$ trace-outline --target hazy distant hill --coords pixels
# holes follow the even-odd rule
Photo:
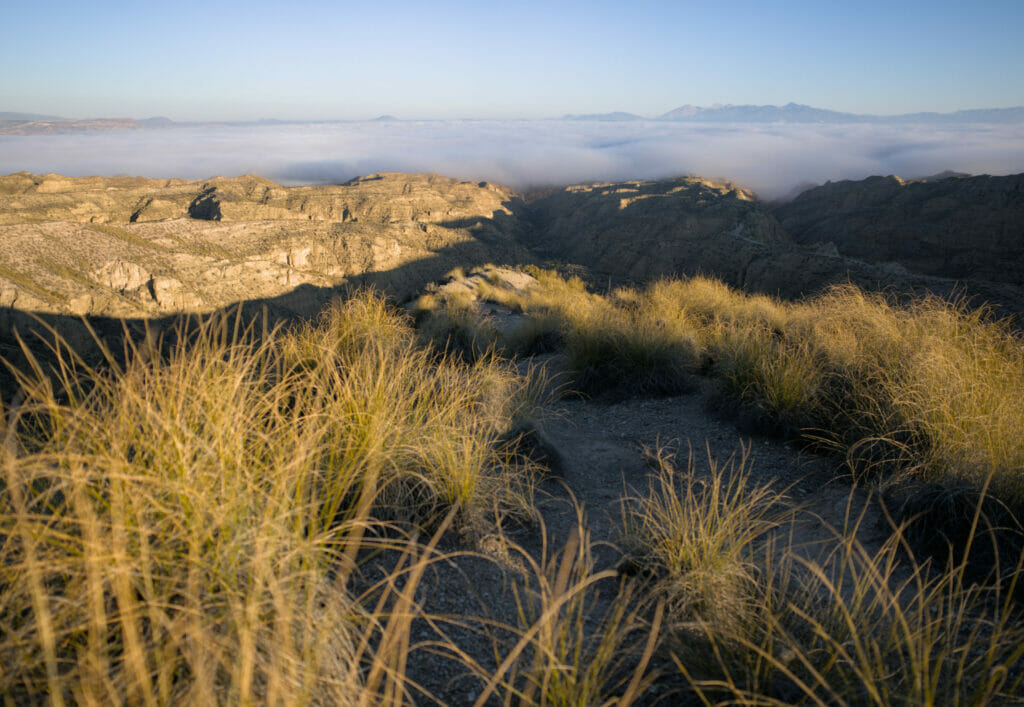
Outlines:
[[[1024,122],[1024,106],[998,109],[978,109],[964,110],[951,113],[942,113],[926,112],[905,114],[888,118],[882,117],[878,120],[890,120],[896,122],[929,122],[952,123],[1013,123]]]
[[[897,262],[915,272],[947,278],[976,279],[1024,285],[1024,174],[1004,176],[970,176],[948,172],[920,180],[906,181],[895,176],[875,176],[863,180],[830,182],[805,192],[792,201],[779,206],[773,211],[788,234],[799,244],[833,243],[840,254],[877,263]]]
[[[662,115],[657,119],[672,121],[715,122],[852,123],[1013,123],[1024,122],[1024,107],[964,110],[950,113],[922,112],[888,116],[848,113],[816,108],[796,103],[789,103],[783,106],[765,105],[716,105],[709,107],[687,105],[681,106]]]
[[[0,134],[15,135],[35,135],[85,133],[118,130],[130,130],[151,129],[157,127],[167,127],[171,122],[151,122],[124,118],[79,120],[36,118],[37,119],[8,120],[0,119]]]
[[[764,105],[717,105],[705,108],[697,106],[685,105],[666,113],[658,118],[662,120],[708,122],[804,122],[811,123],[834,122],[850,122],[863,116],[821,109],[794,103],[789,103],[784,106]]]
[[[676,122],[823,124],[863,123],[876,124],[1013,124],[1024,123],[1024,107],[962,110],[950,113],[922,112],[885,116],[834,111],[791,102],[783,106],[767,105],[715,105],[704,107],[686,104],[653,118],[624,111],[586,114],[566,114],[560,119],[566,121],[627,122],[650,120]],[[165,117],[154,117],[142,119],[121,118],[70,119],[19,112],[0,112],[0,134],[16,135],[59,134],[120,130],[141,130],[178,127],[226,127],[262,125],[279,125],[303,123],[341,123],[353,121],[315,121],[264,119],[253,121],[221,121],[177,122]],[[393,115],[381,115],[370,122],[399,122]]]
[[[614,112],[595,114],[566,114],[562,120],[606,121],[624,121],[645,120],[645,117],[631,113],[619,111]]]
[[[4,112],[0,111],[0,121],[27,121],[50,120],[65,120],[65,118],[54,116],[29,113],[19,112]]]

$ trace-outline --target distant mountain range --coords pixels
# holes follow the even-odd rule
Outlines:
[[[796,103],[789,103],[783,106],[765,105],[725,105],[717,104],[710,107],[683,105],[654,118],[646,118],[634,114],[621,112],[583,115],[565,115],[564,120],[612,121],[649,119],[663,121],[686,122],[773,123],[989,123],[1024,123],[1024,107],[964,110],[950,113],[922,112],[894,115],[877,115],[848,113],[823,109]]]
[[[565,120],[595,121],[606,121],[610,122],[621,121],[647,120],[642,116],[626,112],[619,111],[615,112],[596,114],[568,114],[562,117]]]
[[[0,121],[38,121],[61,120],[66,120],[60,117],[39,114],[19,112],[6,112],[0,111]]]
[[[840,112],[794,103],[781,106],[767,105],[715,105],[708,107],[684,105],[652,118],[621,111],[592,114],[566,114],[561,119],[567,121],[619,122],[636,121],[744,123],[844,124],[855,123],[886,124],[1011,124],[1024,123],[1024,107],[964,110],[950,113],[922,112],[893,115],[877,115]],[[289,124],[361,122],[348,120],[340,121],[323,120],[313,121],[266,119],[250,121],[224,121],[178,122],[165,117],[154,117],[142,119],[119,118],[73,119],[22,112],[0,112],[0,134],[17,135],[58,134],[118,130],[137,130],[191,127],[269,126]],[[381,115],[370,122],[402,122],[399,118],[389,115]]]

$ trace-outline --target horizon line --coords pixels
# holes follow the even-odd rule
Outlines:
[[[313,118],[264,116],[257,118],[231,118],[175,119],[162,115],[150,115],[143,117],[119,116],[115,115],[80,117],[65,117],[23,110],[0,110],[0,116],[13,115],[27,116],[20,118],[0,117],[0,122],[30,123],[34,122],[163,121],[182,125],[197,124],[321,123],[412,122],[499,121],[518,121],[522,122],[603,119],[614,122],[610,116],[621,115],[627,120],[640,120],[670,122],[685,122],[677,118],[666,118],[672,113],[684,109],[708,112],[740,108],[784,110],[788,108],[807,109],[824,113],[863,119],[895,119],[913,116],[954,116],[966,113],[1024,110],[1024,104],[1015,105],[966,108],[950,111],[920,110],[892,114],[850,112],[798,103],[792,101],[785,104],[725,103],[716,103],[706,106],[684,103],[656,115],[645,115],[617,109],[535,117],[508,116],[494,117],[463,116],[457,117],[398,117],[393,114],[385,113],[363,118]]]

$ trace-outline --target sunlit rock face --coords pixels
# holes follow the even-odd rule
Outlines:
[[[409,221],[440,224],[466,220],[491,219],[497,213],[511,216],[512,190],[486,182],[469,182],[431,174],[384,173],[361,177],[341,185],[284,187],[253,175],[197,181],[91,177],[71,178],[55,175],[34,175],[22,172],[0,178],[0,223],[18,223],[27,221],[144,222],[176,218],[223,221],[302,220],[342,222],[359,221],[382,224]]]
[[[200,182],[130,178],[77,178],[21,173],[0,178],[0,306],[57,314],[139,316],[210,310],[244,301],[284,298],[277,303],[302,313],[312,312],[343,289],[366,281],[404,297],[458,265],[524,261],[528,258],[516,239],[522,227],[513,210],[517,200],[509,189],[486,183],[468,182],[434,175],[378,174],[335,186],[287,188],[257,177],[217,178]]]
[[[979,176],[906,181],[894,176],[830,183],[807,191],[774,211],[782,225],[796,243],[832,242],[841,254],[875,263],[894,262],[919,273],[949,278],[983,280],[1024,285],[1024,174],[1001,177]]]
[[[670,275],[712,273],[733,285],[742,286],[749,263],[790,244],[775,218],[752,193],[730,183],[687,177],[660,181],[634,181],[574,186],[558,190],[532,202],[535,229],[530,244],[547,257],[585,265],[597,273],[641,280]]]

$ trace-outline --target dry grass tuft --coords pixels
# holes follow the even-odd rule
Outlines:
[[[783,497],[768,486],[751,486],[747,450],[721,464],[709,457],[709,473],[697,475],[691,451],[685,471],[677,470],[673,457],[660,449],[649,453],[656,470],[646,494],[624,499],[620,540],[633,569],[655,581],[655,591],[667,597],[668,620],[679,629],[697,622],[735,631],[754,621],[756,589],[759,577],[757,551],[770,532],[784,521]]]
[[[577,522],[564,546],[554,551],[545,544],[538,559],[512,544],[511,549],[520,556],[524,568],[514,587],[519,621],[514,625],[497,624],[492,633],[512,637],[511,641],[493,638],[495,669],[484,667],[478,659],[449,645],[443,646],[480,678],[483,686],[474,704],[480,707],[499,699],[502,704],[573,705],[630,704],[639,699],[658,677],[650,664],[659,639],[665,602],[648,597],[633,582],[617,581],[616,570],[595,568],[594,549],[580,507],[576,505]],[[610,592],[610,601],[602,601],[601,590]]]
[[[810,558],[793,548],[784,534],[771,533],[784,520],[782,498],[767,487],[751,486],[744,458],[720,466],[712,461],[709,477],[699,480],[690,473],[680,476],[669,459],[659,453],[652,456],[658,468],[650,493],[624,504],[624,541],[646,580],[649,593],[667,602],[661,644],[678,670],[682,689],[706,704],[777,705],[787,704],[894,705],[944,704],[983,705],[1015,699],[1024,679],[1024,624],[1012,598],[1017,578],[1007,586],[974,583],[963,562],[937,571],[930,561],[917,561],[899,526],[881,549],[873,553],[856,539],[863,518],[847,513],[847,527],[835,532],[835,549],[825,556]],[[1005,575],[1021,577],[1020,562]]]
[[[529,317],[517,333],[505,338],[505,350],[526,352],[563,346],[575,375],[575,387],[594,394],[605,392],[618,396],[683,392],[692,387],[694,373],[718,379],[725,395],[757,413],[768,429],[806,438],[848,455],[852,471],[864,477],[900,480],[910,477],[923,481],[979,487],[991,477],[991,492],[1012,507],[1024,507],[1024,398],[1024,343],[1007,322],[995,320],[984,310],[927,296],[899,304],[881,294],[865,293],[852,285],[838,286],[801,303],[786,303],[761,295],[746,295],[708,277],[656,281],[641,291],[625,288],[604,296],[591,294],[579,278],[564,279],[555,272],[530,268],[540,285],[515,299],[514,306]]]
[[[837,533],[837,547],[832,557],[812,561],[781,548],[773,551],[773,563],[761,585],[757,625],[741,634],[708,623],[700,627],[715,659],[711,665],[679,650],[672,659],[704,704],[723,701],[744,705],[784,704],[897,705],[945,704],[966,705],[1004,704],[1017,700],[1024,675],[1024,627],[1008,592],[967,581],[962,565],[937,573],[928,562],[917,562],[898,529],[879,552],[869,551],[856,540],[856,527]]]
[[[529,469],[506,467],[498,440],[531,406],[529,385],[493,357],[470,366],[422,350],[406,320],[375,296],[363,295],[330,309],[319,323],[292,332],[260,329],[235,317],[214,318],[177,334],[182,343],[163,356],[154,342],[132,344],[125,365],[110,357],[103,369],[91,368],[57,342],[57,376],[48,376],[34,358],[35,373],[19,373],[23,400],[5,416],[0,517],[3,536],[0,556],[0,692],[20,701],[49,694],[55,702],[306,702],[344,705],[363,699],[403,699],[402,662],[369,647],[407,644],[410,615],[379,620],[345,590],[361,554],[380,543],[405,547],[404,581],[391,587],[396,605],[405,607],[431,551],[391,533],[372,540],[366,531],[384,520],[442,530],[452,525],[474,538],[506,514],[531,515]]]

